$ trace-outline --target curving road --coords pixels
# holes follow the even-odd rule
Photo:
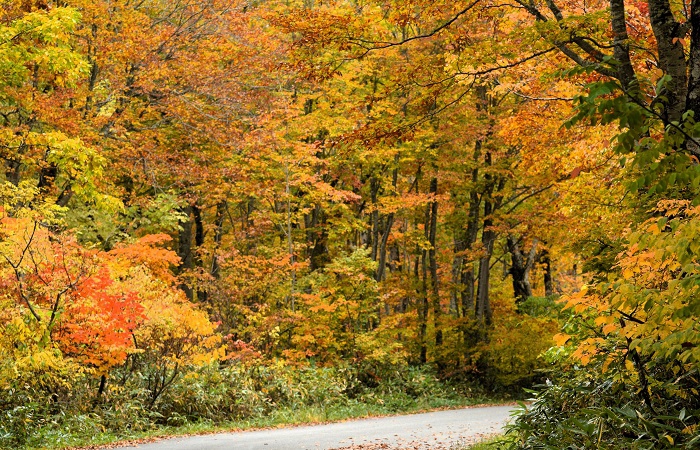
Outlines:
[[[143,450],[289,450],[306,449],[407,449],[450,449],[461,444],[473,443],[487,436],[501,431],[513,411],[513,406],[486,406],[409,415],[355,420],[330,424],[217,434],[171,439],[125,448]]]

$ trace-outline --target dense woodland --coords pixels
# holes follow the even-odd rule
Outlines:
[[[521,395],[522,388],[537,385],[536,398],[512,428],[513,448],[697,448],[700,444],[700,261],[700,127],[693,118],[700,110],[700,0],[633,0],[385,0],[0,0],[0,330],[0,446],[44,445],[72,426],[85,435],[207,420],[216,422],[274,410],[278,405],[361,397],[369,402],[379,386],[414,392],[433,388]]]

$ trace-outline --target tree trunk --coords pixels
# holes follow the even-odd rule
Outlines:
[[[227,208],[227,202],[224,200],[217,204],[215,223],[216,228],[214,236],[214,249],[212,253],[212,259],[209,273],[212,278],[217,279],[220,277],[219,266],[217,252],[220,248],[223,235],[223,224],[225,219]]]
[[[423,278],[419,284],[418,295],[418,315],[419,341],[420,347],[419,360],[421,364],[425,364],[427,361],[427,326],[428,304],[427,287],[425,283],[426,267],[425,253],[423,250],[423,257],[417,256],[415,261],[414,272],[416,280],[419,280],[419,264],[422,264],[423,269]]]
[[[429,304],[427,285],[427,253],[425,249],[421,249],[421,245],[416,244],[416,258],[414,266],[414,276],[417,286],[418,333],[420,349],[419,354],[419,362],[424,365],[427,361],[427,328]],[[424,238],[428,241],[428,234],[430,207],[426,206],[424,225]],[[416,193],[420,193],[420,182],[421,172],[419,167],[416,176],[415,187],[416,185]],[[418,228],[418,220],[416,219],[415,227]],[[422,269],[419,273],[419,265]]]
[[[541,253],[540,260],[544,267],[544,273],[543,278],[545,290],[545,296],[549,297],[550,296],[554,295],[555,291],[552,273],[551,262],[550,256],[548,250],[544,249]]]
[[[386,268],[387,262],[387,244],[390,233],[393,226],[394,220],[394,214],[392,211],[387,217],[385,221],[384,229],[381,240],[379,246],[378,263],[375,280],[379,282],[383,280]]]
[[[532,296],[532,289],[529,276],[536,259],[537,253],[537,241],[535,240],[530,251],[527,255],[523,254],[520,247],[520,243],[514,235],[507,236],[507,246],[511,256],[511,266],[509,272],[512,278],[513,289],[516,305],[518,305]]]
[[[479,321],[486,325],[490,325],[492,321],[492,311],[490,303],[490,263],[496,238],[496,233],[490,228],[494,225],[490,218],[484,220],[484,230],[482,234],[482,244],[484,253],[479,260],[479,267],[477,293],[477,301],[476,316]],[[491,201],[485,201],[485,206],[490,210]]]
[[[320,205],[315,205],[308,222],[307,238],[311,248],[309,256],[310,266],[311,271],[319,270],[324,267],[329,263],[328,240],[328,236],[326,226],[326,218],[323,209]]]
[[[469,211],[467,226],[467,236],[468,248],[473,248],[478,238],[481,203],[482,199],[476,189],[476,185],[479,179],[479,170],[476,164],[472,172],[472,179],[473,187],[470,194]],[[462,294],[462,301],[463,313],[465,317],[474,315],[474,300],[476,288],[475,284],[476,280],[474,270],[474,265],[471,261],[462,268],[462,283],[464,287]],[[477,141],[475,145],[474,154],[474,161],[479,161],[481,154],[481,149],[482,145],[481,141]]]
[[[442,312],[440,304],[439,289],[439,283],[437,270],[436,249],[437,222],[438,208],[438,202],[436,198],[438,185],[438,179],[435,177],[431,179],[430,188],[430,193],[434,197],[429,205],[430,209],[429,214],[429,228],[428,239],[429,247],[428,254],[430,277],[431,292],[433,311],[433,324],[435,332],[435,342],[436,346],[442,345],[443,339],[443,333],[439,323]]]
[[[378,198],[378,194],[380,187],[380,180],[373,175],[370,179],[370,200],[372,209],[370,215],[370,230],[371,252],[370,256],[373,261],[377,261],[379,242],[380,227],[379,223]]]
[[[500,207],[502,200],[500,197],[495,197],[494,194],[499,192],[504,188],[506,180],[503,178],[497,178],[487,172],[484,177],[486,184],[483,195],[484,211],[484,215],[482,237],[482,248],[483,254],[479,261],[479,269],[477,291],[476,317],[484,326],[489,326],[492,321],[492,311],[490,303],[490,264],[497,233],[493,228],[494,224],[492,214]],[[485,152],[485,167],[490,167],[492,164],[491,152]]]
[[[452,264],[452,289],[450,303],[450,312],[455,314],[458,317],[462,317],[466,315],[459,300],[465,289],[465,287],[462,281],[465,263],[465,259],[463,253],[466,249],[467,244],[466,239],[466,233],[462,232],[459,229],[455,234],[453,242],[453,255],[454,253]]]
[[[387,216],[384,222],[383,231],[378,250],[378,264],[375,278],[378,282],[383,280],[386,268],[387,260],[387,244],[394,222],[395,213],[391,212]],[[398,178],[398,169],[394,169],[392,176],[392,183],[395,191],[397,186]]]
[[[8,159],[6,164],[5,175],[7,181],[16,186],[18,186],[20,181],[21,171],[21,163],[12,159]]]
[[[193,218],[195,227],[195,239],[194,262],[195,269],[204,269],[204,263],[202,255],[204,248],[205,232],[204,227],[204,223],[201,209],[195,205],[192,208]],[[196,300],[199,302],[206,302],[208,299],[208,291],[202,287],[204,280],[200,279],[197,282]],[[198,271],[198,275],[203,274]]]
[[[628,92],[628,94],[633,96],[637,94],[638,88],[635,83],[636,79],[634,69],[632,65],[629,50],[629,40],[625,15],[624,0],[610,0],[610,6],[611,22],[613,34],[613,55],[617,63],[617,78]]]
[[[690,49],[688,67],[689,76],[686,108],[694,113],[694,119],[696,122],[700,121],[700,0],[692,0],[690,20],[691,28]],[[693,140],[686,140],[686,146],[689,151],[697,155],[700,154],[700,148]]]
[[[193,230],[194,222],[192,218],[193,209],[191,205],[186,207],[181,211],[186,214],[188,218],[187,222],[182,223],[178,236],[178,249],[177,253],[180,258],[180,264],[178,267],[178,274],[181,275],[185,272],[194,268],[194,256],[192,251],[193,237]],[[179,287],[184,291],[189,300],[194,300],[194,292],[190,286],[186,283],[182,282]]]
[[[685,110],[687,90],[687,68],[682,40],[685,32],[675,19],[668,0],[648,0],[650,22],[657,42],[659,66],[671,78],[664,88],[662,93],[665,99],[660,101],[664,106],[662,113],[665,123],[680,121],[682,115]],[[657,100],[659,97],[657,92]]]

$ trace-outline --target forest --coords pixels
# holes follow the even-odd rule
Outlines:
[[[700,0],[0,0],[0,345],[0,448],[57,448],[114,441],[172,427],[216,426],[234,420],[319,420],[453,405],[486,399],[532,399],[509,428],[507,449],[690,449],[700,447],[700,127],[693,117],[700,112]],[[283,416],[304,410],[309,417]]]

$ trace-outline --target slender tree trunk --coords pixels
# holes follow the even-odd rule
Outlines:
[[[492,163],[490,151],[486,151],[484,155],[484,164],[485,172],[483,177],[485,186],[480,196],[484,206],[482,240],[482,255],[479,259],[477,284],[476,289],[475,317],[483,325],[490,325],[492,314],[489,295],[490,271],[490,262],[496,237],[495,232],[492,228],[493,222],[491,215],[495,209],[492,196],[494,188],[494,180],[488,169]],[[477,97],[476,108],[484,120],[488,123],[489,108],[490,104],[487,86],[480,83],[476,88]],[[482,142],[475,145],[475,162],[480,160]],[[487,136],[492,132],[488,124]],[[475,203],[472,198],[470,208]]]
[[[507,246],[511,256],[511,265],[509,272],[512,278],[513,290],[516,304],[520,304],[528,298],[532,296],[532,289],[529,276],[536,259],[537,253],[537,240],[534,241],[531,249],[527,255],[523,254],[520,247],[520,243],[514,235],[507,236]]]
[[[6,180],[15,186],[19,185],[21,170],[21,162],[9,159],[7,160],[5,172]]]
[[[383,232],[379,243],[378,254],[378,264],[375,279],[379,282],[383,280],[386,268],[387,260],[387,244],[394,222],[394,212],[390,212],[387,216],[384,222]],[[398,176],[398,169],[394,169],[392,176],[392,183],[395,191],[397,186]]]
[[[195,243],[194,260],[195,268],[200,269],[204,269],[204,263],[202,253],[204,250],[204,244],[205,236],[204,223],[201,209],[196,205],[192,207],[193,217],[195,228]],[[207,290],[202,288],[202,284],[204,280],[198,280],[197,283],[196,300],[199,302],[207,302],[208,298],[208,294]],[[199,271],[198,275],[202,273]]]
[[[418,244],[416,246],[416,258],[414,266],[414,278],[418,286],[417,291],[418,333],[420,349],[419,356],[419,362],[424,365],[427,361],[427,328],[429,303],[427,285],[427,251]],[[428,234],[430,207],[426,206],[424,225],[424,238],[428,241]],[[420,179],[421,173],[419,168],[416,177],[416,193],[419,193]],[[414,227],[418,228],[418,219]],[[421,269],[419,273],[419,265]]]
[[[313,271],[321,269],[329,263],[328,240],[326,217],[323,208],[316,204],[310,215],[310,219],[308,223],[307,238],[311,247],[309,256],[310,264],[310,270]]]
[[[435,345],[438,347],[442,345],[443,339],[443,332],[439,323],[442,312],[440,304],[438,271],[436,256],[437,217],[438,213],[438,202],[436,198],[438,186],[438,180],[435,176],[430,183],[430,194],[434,195],[429,207],[429,223],[425,224],[429,226],[428,240],[429,246],[428,255],[430,275],[431,292],[433,311],[433,325],[435,332]]]
[[[290,173],[288,165],[285,168],[285,185],[286,207],[286,227],[287,249],[289,257],[289,262],[291,269],[291,283],[288,301],[289,306],[292,312],[295,312],[295,307],[296,287],[297,277],[295,265],[295,257],[292,233],[291,201],[291,196]]]
[[[453,244],[453,254],[452,269],[451,273],[452,277],[452,289],[450,301],[450,313],[452,313],[458,317],[464,316],[465,314],[459,300],[465,288],[462,282],[462,278],[465,264],[464,252],[466,249],[466,237],[464,232],[457,232],[454,237]]]
[[[379,248],[379,257],[375,280],[379,282],[383,280],[385,274],[387,262],[387,244],[390,233],[393,226],[394,220],[394,214],[392,211],[387,217],[385,223],[384,229],[380,243]]]
[[[427,361],[427,326],[428,304],[427,287],[425,283],[425,278],[427,270],[425,257],[417,256],[415,261],[414,270],[414,274],[417,281],[420,280],[418,292],[418,304],[419,336],[420,349],[419,360],[421,364],[425,364]],[[419,264],[423,267],[423,278],[419,278]]]
[[[550,255],[547,249],[545,249],[541,252],[540,261],[544,267],[544,271],[543,278],[545,290],[545,296],[549,297],[550,296],[554,295],[555,291],[553,278],[552,273],[551,260]]]
[[[613,36],[613,55],[617,63],[617,77],[622,84],[628,91],[629,95],[636,95],[639,89],[635,86],[636,76],[631,61],[629,50],[629,39],[625,14],[624,0],[610,0],[610,11]]]
[[[370,235],[371,247],[371,252],[370,256],[373,261],[377,261],[379,242],[380,227],[379,223],[378,198],[378,194],[380,187],[380,182],[378,178],[373,175],[370,179],[370,199],[372,206],[372,210],[370,214],[370,225],[371,231]]]
[[[468,248],[473,248],[478,238],[481,203],[482,198],[477,191],[476,186],[479,179],[479,168],[476,164],[471,175],[473,186],[470,194],[469,211],[467,226],[467,236]],[[476,280],[474,272],[474,265],[471,261],[464,265],[462,271],[462,284],[464,288],[462,292],[462,304],[464,317],[472,317],[474,314],[474,300],[476,288],[475,284]],[[478,161],[481,157],[481,149],[482,145],[481,141],[477,141],[475,145],[474,154],[474,162]]]
[[[192,206],[188,206],[182,209],[189,219],[182,224],[178,236],[178,249],[177,253],[180,258],[180,264],[178,268],[178,274],[182,275],[186,271],[191,270],[194,266],[194,256],[192,251],[193,237],[193,230],[194,222],[192,218],[192,214],[193,210]],[[189,300],[194,300],[194,292],[190,286],[184,282],[180,284],[180,288],[184,291]]]
[[[479,177],[479,167],[477,162],[481,157],[482,142],[478,140],[475,144],[473,157],[474,165],[470,175],[472,184],[467,207],[468,212],[466,224],[461,226],[455,236],[454,249],[455,256],[453,260],[452,276],[454,287],[452,297],[453,310],[461,309],[461,317],[472,317],[474,313],[474,306],[475,280],[473,262],[464,258],[464,252],[473,249],[478,237],[481,202],[481,198],[476,188]]]
[[[93,403],[93,407],[96,407],[100,402],[106,388],[107,382],[107,376],[103,374],[103,375],[100,376],[100,381],[97,394],[95,398]]]
[[[96,24],[91,25],[91,35],[88,37],[87,42],[88,46],[87,55],[88,62],[90,66],[90,75],[88,83],[88,94],[86,98],[83,113],[83,119],[87,118],[92,109],[94,104],[93,97],[99,71],[99,66],[97,62],[97,49],[95,45],[98,29]]]
[[[227,209],[227,202],[224,200],[217,204],[215,220],[215,224],[216,228],[214,236],[214,249],[212,253],[212,258],[209,273],[213,279],[218,279],[220,276],[220,270],[217,253],[221,246],[221,242],[223,237],[223,226]]]
[[[491,228],[493,224],[492,220],[489,218],[484,220],[484,230],[482,234],[482,244],[484,253],[479,260],[479,269],[478,278],[476,318],[486,325],[490,325],[492,320],[492,311],[490,303],[490,263],[496,238],[496,234]],[[490,209],[490,202],[486,200],[485,205]]]
[[[483,194],[484,214],[482,237],[482,248],[483,254],[479,261],[479,272],[478,277],[476,315],[477,319],[485,326],[489,326],[492,321],[492,311],[490,303],[490,265],[497,234],[493,227],[494,225],[492,214],[500,207],[502,199],[493,195],[499,192],[504,188],[506,180],[503,178],[497,178],[487,172],[484,177],[486,183],[486,187]],[[485,152],[485,166],[489,168],[492,164],[492,160],[490,152]]]

